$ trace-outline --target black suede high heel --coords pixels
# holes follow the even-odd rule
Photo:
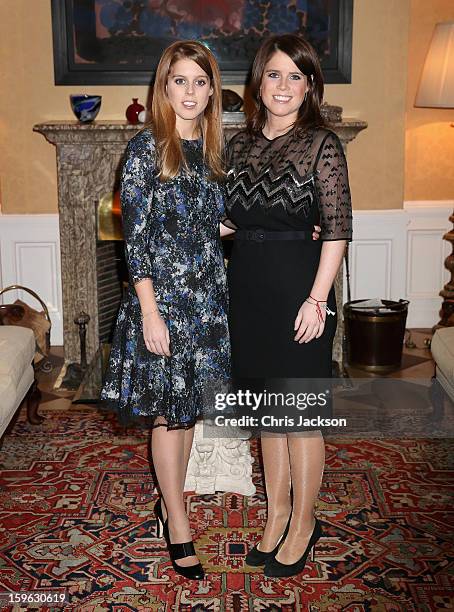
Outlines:
[[[190,566],[182,566],[175,563],[176,560],[191,556],[196,554],[192,540],[184,543],[171,543],[168,528],[168,519],[164,521],[163,517],[160,497],[154,506],[154,510],[157,521],[157,537],[164,536],[167,546],[174,571],[186,578],[192,580],[202,580],[205,576],[203,568],[200,563]]]
[[[312,552],[312,561],[314,561],[315,551],[315,546],[317,542],[323,534],[320,521],[316,518],[315,521],[315,525],[307,546],[302,556],[294,564],[284,564],[280,562],[274,557],[269,559],[265,564],[264,571],[264,575],[268,577],[288,577],[296,575],[303,571],[306,564],[307,558],[310,552]]]
[[[273,550],[268,552],[264,552],[260,551],[256,545],[248,552],[245,558],[247,565],[255,567],[259,566],[264,565],[267,560],[270,559],[276,555],[281,544],[286,537],[289,529],[291,517],[291,512],[285,529],[276,546]]]

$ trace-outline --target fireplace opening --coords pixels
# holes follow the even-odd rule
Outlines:
[[[98,317],[99,343],[102,344],[111,342],[117,314],[124,292],[128,285],[128,275],[124,252],[124,242],[121,224],[121,215],[119,191],[107,194],[100,199],[96,206],[97,233],[96,256],[96,265],[98,292]]]

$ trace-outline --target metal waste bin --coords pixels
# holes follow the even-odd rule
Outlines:
[[[389,300],[355,300],[346,303],[343,308],[347,355],[347,361],[348,365],[370,372],[385,374],[400,368],[408,307],[408,300],[393,301]]]

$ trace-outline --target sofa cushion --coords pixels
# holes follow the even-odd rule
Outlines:
[[[11,379],[5,376],[0,376],[0,395],[1,399],[0,406],[0,436],[2,435],[15,412],[18,406],[16,399],[17,399],[16,388]]]
[[[15,387],[18,386],[24,372],[30,365],[33,359],[35,351],[35,338],[32,330],[24,327],[4,325],[0,326],[0,377],[6,376],[11,379]]]
[[[431,348],[432,356],[436,364],[438,369],[442,371],[444,375],[449,381],[454,382],[454,327],[448,327],[436,330],[431,342]]]

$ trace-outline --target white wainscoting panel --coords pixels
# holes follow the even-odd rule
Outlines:
[[[354,241],[351,251],[351,287],[353,299],[358,299],[365,298],[369,296],[390,296],[391,274],[392,240],[363,240]],[[374,269],[371,269],[371,263],[375,262]]]
[[[449,279],[449,274],[444,265],[444,261],[451,251],[451,246],[442,236],[452,227],[449,221],[449,217],[453,210],[454,201],[437,201],[419,202],[405,202],[404,207],[409,219],[407,231],[407,249],[406,292],[411,304],[411,315],[409,326],[416,327],[430,327],[437,323],[440,318],[439,313],[442,302],[439,292]]]
[[[442,299],[438,294],[448,279],[448,273],[444,266],[444,260],[450,252],[450,245],[442,236],[451,228],[449,217],[453,209],[454,201],[444,201],[422,202],[405,202],[403,210],[354,211],[353,241],[349,249],[351,300],[375,297],[394,300],[405,299],[410,301],[406,326],[413,327],[430,328],[438,322]],[[344,300],[347,301],[347,286],[344,272]]]
[[[354,211],[353,240],[349,248],[351,300],[376,298],[396,300],[405,297],[405,284],[406,256],[405,239],[407,216],[404,211],[399,210],[379,211]],[[346,287],[344,282],[344,299],[347,299]]]
[[[51,337],[51,344],[57,346],[63,344],[63,321],[61,283],[58,214],[46,214],[42,215],[0,215],[0,288],[15,284],[19,284],[29,288],[36,292],[47,305],[52,322]],[[3,303],[11,303],[17,299],[21,299],[37,310],[42,310],[39,302],[25,291],[10,291],[3,296]]]

